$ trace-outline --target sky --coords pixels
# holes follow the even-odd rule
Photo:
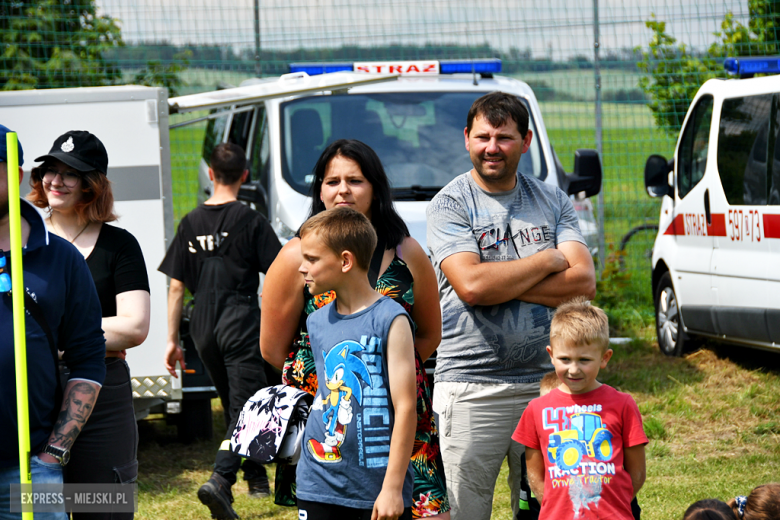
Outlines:
[[[256,0],[259,4],[261,47],[265,49],[287,49],[329,47],[348,45],[368,46],[395,43],[409,44],[438,43],[478,44],[486,43],[505,51],[511,48],[530,49],[534,57],[550,57],[559,61],[580,54],[592,56],[594,37],[594,0],[365,0]],[[98,0],[100,12],[120,19],[124,39],[130,43],[167,41],[171,43],[214,44],[243,48],[254,48],[254,0]],[[696,48],[706,48],[712,42],[725,14],[731,12],[744,23],[747,18],[747,0],[654,0],[598,0],[600,43],[602,52],[647,45],[651,34],[644,24],[654,13],[658,20],[667,21],[667,30],[680,41]]]

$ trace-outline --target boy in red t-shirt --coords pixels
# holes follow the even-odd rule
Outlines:
[[[546,395],[532,401],[524,412],[512,438],[525,446],[529,483],[541,506],[540,518],[589,520],[594,519],[632,520],[631,501],[643,484],[646,476],[644,447],[648,440],[643,430],[641,415],[633,398],[597,381],[598,371],[605,368],[613,353],[609,346],[608,319],[602,310],[592,306],[585,298],[577,298],[559,307],[551,323],[550,344],[547,349],[556,373],[563,384]]]

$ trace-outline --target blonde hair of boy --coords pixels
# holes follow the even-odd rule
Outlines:
[[[560,305],[557,309],[551,323],[550,340],[552,349],[557,342],[565,342],[576,346],[595,345],[601,347],[603,353],[609,348],[609,333],[608,318],[603,310],[592,305],[586,297],[577,297]]]
[[[544,396],[554,389],[560,387],[561,382],[557,375],[555,371],[551,371],[544,375],[540,382],[540,396]]]
[[[373,253],[377,243],[377,236],[372,224],[363,214],[350,208],[338,207],[319,213],[307,220],[299,230],[300,239],[311,233],[316,234],[328,248],[338,256],[345,251],[349,251],[354,255],[356,264],[362,271],[368,271]]]

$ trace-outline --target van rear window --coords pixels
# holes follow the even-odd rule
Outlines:
[[[424,92],[410,93],[359,94],[306,97],[283,103],[281,113],[282,157],[282,169],[285,180],[299,193],[308,194],[313,177],[312,171],[318,158],[327,145],[341,138],[361,140],[373,148],[382,162],[397,198],[403,200],[401,193],[411,193],[409,188],[434,188],[414,193],[429,200],[442,187],[458,175],[470,170],[472,165],[464,143],[463,129],[466,125],[467,114],[472,102],[485,92]],[[521,172],[544,179],[547,172],[535,124],[531,119],[528,126],[534,133],[531,149],[523,155],[519,167]]]

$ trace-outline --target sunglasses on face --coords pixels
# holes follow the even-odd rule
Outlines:
[[[70,170],[63,171],[61,172],[51,167],[46,167],[42,173],[42,181],[47,184],[52,184],[59,174],[62,184],[69,188],[74,188],[82,177],[80,173]]]

